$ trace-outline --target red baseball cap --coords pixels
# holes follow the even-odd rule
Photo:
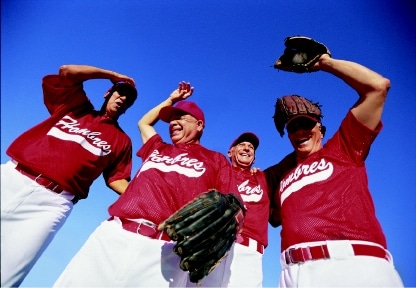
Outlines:
[[[159,117],[162,121],[166,122],[170,122],[171,117],[179,113],[185,114],[189,114],[194,117],[198,120],[202,120],[205,123],[204,113],[196,103],[191,101],[181,101],[177,103],[176,102],[175,106],[171,106],[163,107],[159,112]]]
[[[259,139],[254,133],[250,132],[244,132],[237,138],[233,141],[230,147],[230,149],[240,143],[244,142],[248,142],[252,144],[253,144],[255,151],[259,145]]]

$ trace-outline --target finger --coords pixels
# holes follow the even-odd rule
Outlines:
[[[188,96],[191,96],[192,95],[194,91],[194,87],[190,87],[188,92],[187,93]]]
[[[185,85],[185,89],[188,93],[191,89],[191,86],[189,82],[188,83],[184,83]]]

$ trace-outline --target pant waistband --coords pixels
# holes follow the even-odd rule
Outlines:
[[[158,231],[157,225],[148,220],[142,219],[135,221],[124,218],[120,218],[116,216],[113,216],[108,219],[109,222],[114,220],[120,222],[123,229],[133,233],[135,233],[154,239],[162,240],[167,241],[171,241],[167,233],[163,231]]]
[[[335,258],[331,254],[327,244],[323,244],[321,245],[300,247],[298,248],[289,248],[283,251],[282,256],[284,257],[284,261],[287,265],[303,263],[307,261]],[[383,248],[379,246],[365,244],[359,243],[351,243],[350,245],[352,249],[353,255],[351,256],[369,256],[381,258],[386,260],[390,262],[390,254]]]
[[[264,254],[264,245],[261,244],[257,241],[251,238],[241,234],[237,235],[236,243],[240,244],[249,248],[262,254]]]
[[[19,163],[16,163],[15,169],[23,175],[31,179],[40,185],[58,194],[61,194],[64,190],[61,186],[52,180],[34,171],[30,168],[23,165]],[[78,202],[80,198],[79,197],[74,195],[74,197],[71,201],[74,205]]]

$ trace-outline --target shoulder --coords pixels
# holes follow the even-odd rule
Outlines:
[[[281,161],[276,164],[271,166],[264,170],[265,176],[277,174],[282,174],[284,170],[285,170],[296,165],[296,157],[295,152],[292,152],[284,157]]]

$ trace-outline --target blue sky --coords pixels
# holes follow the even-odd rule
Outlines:
[[[134,152],[142,146],[136,123],[145,112],[166,98],[181,80],[189,81],[196,88],[191,100],[198,102],[206,114],[206,128],[201,143],[207,147],[225,153],[233,139],[243,131],[254,131],[261,140],[257,153],[255,165],[262,169],[274,164],[292,150],[287,137],[281,138],[275,129],[272,118],[276,98],[290,93],[299,94],[321,103],[328,137],[332,135],[357,97],[355,92],[334,76],[321,72],[301,75],[274,70],[272,65],[284,49],[283,41],[286,36],[303,35],[315,38],[328,46],[334,58],[356,61],[389,78],[392,84],[383,115],[384,128],[372,147],[367,162],[369,182],[378,216],[387,238],[389,250],[393,253],[395,264],[406,286],[416,286],[416,275],[412,264],[416,256],[416,244],[415,149],[415,97],[416,65],[414,50],[416,46],[415,1],[359,0],[319,1],[307,0],[259,0],[255,1],[219,0],[200,1],[190,0],[165,1],[117,0],[96,1],[88,0],[57,1],[52,0],[1,0],[1,163],[10,160],[4,151],[17,135],[49,116],[42,100],[41,79],[43,75],[56,73],[61,64],[88,64],[116,71],[134,77],[139,91],[138,101],[120,119],[121,126],[132,137]],[[89,198],[78,203],[64,226],[23,283],[24,287],[49,287],[97,225],[108,217],[107,207],[118,198],[99,178],[92,186]],[[269,245],[264,256],[264,286],[276,286],[279,277],[280,229],[269,228]],[[108,80],[93,80],[85,83],[86,91],[97,109],[101,106],[104,92],[111,86]],[[166,123],[157,123],[156,128],[168,142]],[[141,166],[141,159],[134,157],[133,162],[133,174]]]

